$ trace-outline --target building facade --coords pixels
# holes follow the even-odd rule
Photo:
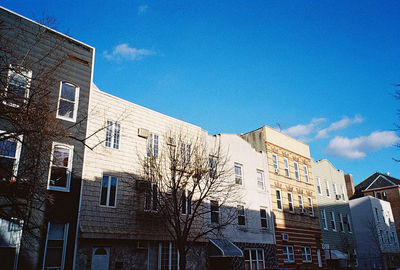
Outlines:
[[[350,200],[349,203],[353,220],[355,236],[356,236],[358,256],[359,266],[360,269],[393,269],[399,266],[399,245],[393,214],[391,208],[390,203],[370,196],[366,196]]]
[[[325,257],[327,261],[329,269],[348,269],[349,266],[354,269],[357,265],[356,255],[357,253],[350,209],[346,190],[346,185],[343,171],[336,169],[328,160],[324,159],[316,162],[312,161],[312,170],[314,178],[314,183],[316,195],[316,200],[318,208],[319,218],[322,235],[322,239],[325,250]]]
[[[241,136],[252,145],[256,150],[266,152],[271,189],[271,198],[275,221],[275,232],[277,251],[278,266],[281,268],[293,268],[300,267],[303,269],[313,269],[325,267],[324,255],[322,249],[322,241],[316,206],[316,198],[313,179],[309,146],[282,133],[267,126],[253,131]]]

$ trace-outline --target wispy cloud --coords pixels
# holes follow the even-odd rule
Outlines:
[[[144,57],[144,56],[155,55],[156,53],[155,51],[146,49],[139,49],[131,47],[126,43],[123,43],[116,46],[110,54],[108,51],[104,51],[103,54],[104,57],[110,60],[138,60]]]
[[[138,7],[138,11],[137,14],[140,15],[144,14],[147,10],[149,8],[148,5],[142,5]]]
[[[300,124],[290,127],[286,129],[282,130],[282,132],[290,136],[297,138],[303,138],[308,135],[314,132],[318,124],[319,124],[326,121],[326,119],[324,118],[313,118],[310,123],[304,124]]]
[[[346,116],[344,116],[341,120],[331,123],[327,128],[319,130],[316,136],[315,135],[315,139],[319,139],[328,138],[329,136],[329,132],[334,131],[340,130],[346,128],[351,125],[356,123],[360,123],[364,120],[361,116],[357,115],[352,119]]]
[[[376,151],[382,148],[393,146],[395,144],[400,142],[400,139],[394,131],[376,131],[367,136],[362,136],[350,139],[346,137],[337,136],[330,141],[328,146],[323,150],[328,154],[340,157],[349,160],[355,160],[364,158],[368,152]]]

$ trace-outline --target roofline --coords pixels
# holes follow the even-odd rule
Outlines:
[[[271,127],[267,125],[263,125],[263,126],[257,129],[247,132],[242,135],[245,135],[251,133],[255,131],[257,131],[261,129],[268,128],[272,129],[277,132],[278,132],[283,135],[302,144],[308,147],[309,147],[309,144],[303,142],[284,133],[283,132]]]
[[[331,161],[325,158],[321,159],[317,161],[314,161],[314,163],[317,163],[325,161],[329,163],[332,167],[333,168],[339,172],[342,172],[344,175],[344,171],[335,167],[331,162]]]
[[[360,191],[363,193],[373,191],[383,190],[387,189],[400,188],[400,185],[392,185],[394,186],[379,187],[381,188],[368,189],[367,191],[367,189]]]
[[[71,37],[58,31],[37,22],[24,16],[6,8],[2,6],[0,6],[0,8],[14,15],[24,19],[42,27],[55,33],[63,37],[71,40],[94,50],[94,47],[91,46],[85,43]]]

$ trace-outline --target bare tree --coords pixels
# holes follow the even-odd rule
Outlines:
[[[150,138],[146,157],[141,157],[142,169],[142,178],[147,185],[145,197],[145,208],[156,211],[162,226],[168,233],[175,244],[180,256],[179,269],[186,269],[188,251],[192,248],[195,242],[211,234],[219,235],[220,230],[230,224],[237,217],[236,203],[239,199],[237,189],[233,181],[229,179],[233,168],[227,168],[227,158],[218,141],[206,143],[206,138],[199,136],[192,138],[181,131],[176,132],[170,132],[164,136],[164,147],[158,149],[158,145],[153,145],[152,138]]]

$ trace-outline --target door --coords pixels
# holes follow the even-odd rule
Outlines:
[[[110,251],[109,248],[99,247],[93,249],[92,262],[91,270],[108,270],[109,268],[109,255]]]

